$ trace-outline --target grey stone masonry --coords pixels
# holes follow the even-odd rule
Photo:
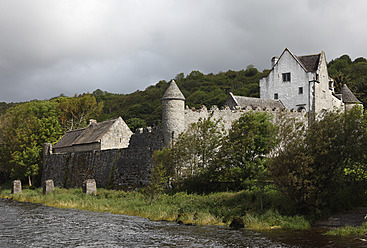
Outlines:
[[[15,180],[12,182],[11,193],[12,194],[21,193],[22,191],[22,185],[20,180]]]
[[[85,193],[87,195],[96,195],[97,192],[96,183],[95,179],[88,179],[84,181],[83,185],[82,189],[83,187],[83,193]]]
[[[185,131],[185,114],[184,110],[185,104],[185,98],[180,90],[174,80],[171,80],[170,84],[168,88],[162,98],[162,125],[164,141],[164,147],[170,147],[174,139],[178,137],[181,132]]]
[[[69,154],[63,154],[51,153],[50,148],[44,156],[44,161],[42,179],[43,184],[46,179],[53,179],[55,187],[63,187],[67,188],[82,187],[84,181],[91,178],[95,179],[98,188],[102,188],[107,187],[117,189],[130,190],[145,186],[149,183],[149,174],[151,170],[152,160],[152,155],[154,151],[162,149],[163,145],[163,137],[161,128],[156,127],[143,129],[141,133],[133,134],[130,140],[129,147],[127,148],[96,151],[74,152]]]
[[[46,180],[44,184],[43,190],[43,194],[53,193],[54,191],[54,181],[52,180]]]

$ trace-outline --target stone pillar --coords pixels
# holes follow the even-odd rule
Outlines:
[[[44,143],[43,146],[43,154],[44,160],[48,155],[52,154],[52,144],[50,143]]]
[[[22,192],[22,188],[21,181],[19,180],[15,180],[12,182],[11,189],[11,194],[20,193]]]
[[[54,193],[54,184],[53,180],[46,180],[44,184],[43,190],[43,194]]]
[[[50,143],[44,143],[43,146],[43,161],[42,176],[42,180],[41,178],[42,184],[42,188],[46,187],[45,186],[44,184],[46,179],[50,178],[50,171],[48,162],[47,162],[52,153],[52,144]]]
[[[92,195],[90,194],[96,195],[97,191],[96,187],[96,183],[95,179],[87,179],[89,180],[85,180],[83,184],[83,193],[85,193],[87,195]]]

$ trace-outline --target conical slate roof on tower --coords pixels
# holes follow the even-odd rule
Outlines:
[[[342,87],[341,91],[342,97],[343,102],[346,103],[361,103],[352,92],[345,83]]]
[[[170,84],[164,95],[163,94],[162,100],[185,100],[185,98],[184,96],[178,87],[174,80],[171,80]]]

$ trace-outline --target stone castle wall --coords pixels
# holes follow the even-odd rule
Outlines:
[[[164,145],[164,137],[162,128],[153,128],[149,127],[144,129],[140,129],[130,137],[129,147],[125,148],[95,151],[86,151],[72,152],[67,154],[53,153],[51,146],[45,147],[43,175],[43,181],[50,179],[54,180],[55,186],[68,188],[73,187],[81,187],[84,181],[88,179],[95,179],[98,187],[108,187],[116,189],[123,189],[127,190],[137,188],[149,184],[149,175],[153,163],[152,158],[154,151],[162,149]],[[184,130],[188,128],[190,124],[197,122],[201,118],[212,118],[221,121],[227,131],[231,126],[232,122],[241,117],[245,113],[252,112],[267,112],[274,116],[273,121],[276,123],[281,115],[285,115],[295,117],[307,123],[307,115],[305,111],[301,112],[276,109],[265,109],[248,107],[231,109],[227,107],[219,109],[215,106],[208,110],[204,105],[201,109],[192,109],[186,108],[184,111],[184,117],[181,124]],[[180,134],[176,131],[175,135]]]
[[[308,123],[308,116],[305,110],[303,110],[300,112],[293,110],[290,111],[286,109],[269,109],[253,108],[250,106],[243,108],[238,107],[237,109],[230,109],[229,107],[225,107],[219,110],[218,107],[214,106],[208,110],[205,106],[201,106],[203,107],[199,109],[193,109],[185,108],[185,129],[189,128],[189,125],[193,123],[198,122],[200,118],[203,119],[207,119],[210,117],[216,120],[221,120],[223,125],[226,130],[230,129],[232,122],[240,118],[244,113],[253,112],[267,112],[273,116],[273,122],[277,123],[281,115],[285,115],[296,118],[301,121]]]
[[[164,145],[162,128],[149,128],[139,129],[136,133],[131,136],[128,148],[93,151],[87,151],[73,152],[66,154],[56,153],[52,153],[52,147],[46,146],[44,150],[43,181],[50,179],[54,180],[55,186],[68,188],[77,187],[81,187],[84,181],[88,179],[95,179],[98,187],[108,187],[116,189],[123,189],[127,190],[137,188],[149,184],[149,175],[153,163],[152,158],[154,151],[162,149]],[[262,112],[266,111],[274,116],[274,120],[276,123],[280,115],[284,114],[295,117],[307,122],[307,115],[305,111],[300,112],[275,109],[272,110],[247,107],[243,109],[240,108],[232,110],[227,107],[220,110],[215,106],[208,110],[204,105],[201,109],[185,109],[185,129],[187,129],[191,123],[195,123],[201,118],[206,118],[221,119],[225,129],[229,129],[233,121],[238,119],[243,114],[250,111],[257,112]]]
[[[146,185],[149,181],[149,174],[151,170],[153,151],[163,148],[163,137],[161,128],[147,128],[137,132],[131,136],[130,143],[128,148],[93,151],[74,152],[67,154],[50,153],[52,150],[49,145],[45,147],[42,182],[49,179],[54,180],[55,186],[68,188],[77,187],[81,187],[83,182],[88,179],[95,179],[98,187],[109,187],[117,189],[132,189]]]

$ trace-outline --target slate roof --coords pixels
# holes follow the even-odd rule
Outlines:
[[[114,123],[117,119],[113,119],[115,120],[111,120],[98,123],[93,123],[87,127],[85,128],[71,131],[67,131],[62,137],[54,146],[54,148],[68,147],[74,145],[86,144],[98,142],[101,138],[109,129]]]
[[[233,96],[238,105],[242,107],[251,106],[254,108],[258,107],[262,108],[266,108],[265,107],[270,109],[277,108],[281,109],[285,108],[285,107],[281,101],[279,100],[264,99],[251,97],[237,96]]]
[[[308,72],[313,72],[317,71],[321,55],[322,54],[315,54],[315,55],[297,56],[297,57],[300,62]]]
[[[185,98],[184,96],[178,87],[174,80],[171,80],[170,84],[168,88],[164,94],[162,98],[162,100],[185,100]]]
[[[341,91],[342,97],[343,102],[346,103],[361,103],[352,92],[345,83],[342,87]]]

